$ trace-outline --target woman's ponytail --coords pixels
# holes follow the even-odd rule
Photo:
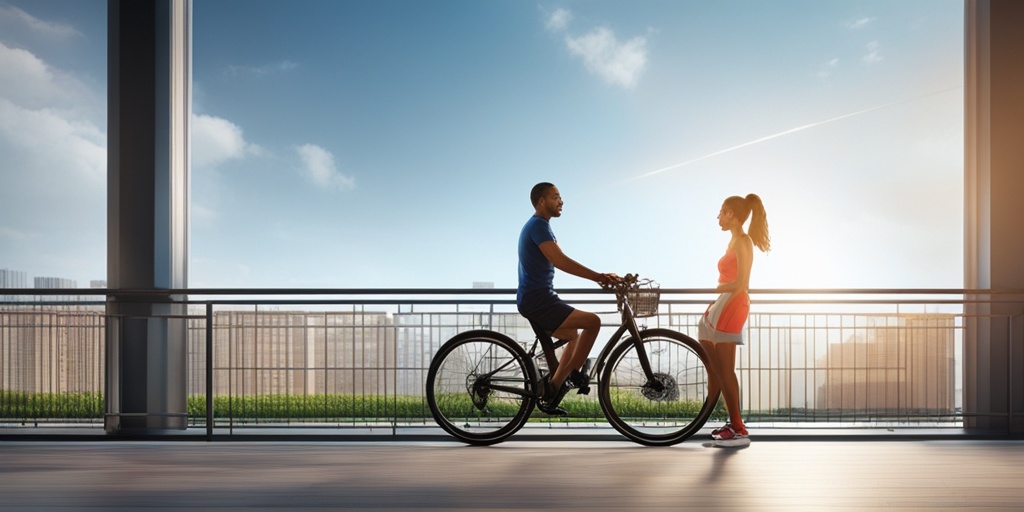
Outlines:
[[[750,227],[748,233],[754,245],[764,252],[769,252],[771,243],[765,209],[760,197],[752,193],[746,196],[745,200],[750,209],[751,215]]]

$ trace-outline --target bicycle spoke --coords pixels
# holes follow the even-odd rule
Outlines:
[[[654,379],[650,378],[643,369],[635,344],[627,343],[616,349],[609,358],[601,383],[601,396],[607,417],[614,427],[631,439],[649,444],[670,444],[686,438],[703,425],[707,414],[706,399],[708,374],[699,353],[696,343],[673,331],[660,330],[656,335],[649,332],[642,334],[643,344]]]
[[[495,442],[517,430],[525,422],[532,407],[532,381],[525,367],[522,351],[517,345],[488,338],[475,338],[461,339],[457,336],[443,347],[435,358],[428,373],[428,401],[436,420],[446,430],[464,441],[480,444]]]

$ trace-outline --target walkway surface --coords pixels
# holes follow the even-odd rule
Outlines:
[[[540,510],[621,511],[660,510],[1020,510],[1024,504],[1024,440],[895,440],[866,437],[841,440],[790,439],[756,440],[744,449],[705,448],[696,438],[669,448],[647,448],[624,441],[592,440],[510,440],[494,447],[470,447],[448,440],[357,442],[321,441],[254,442],[250,441],[0,441],[0,510],[284,510],[345,510],[392,511],[432,510],[501,511]]]

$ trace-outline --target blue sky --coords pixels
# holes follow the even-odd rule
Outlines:
[[[715,265],[728,239],[714,219],[725,196],[756,192],[765,199],[774,251],[756,256],[752,287],[962,287],[963,245],[963,4],[961,0],[839,1],[566,1],[562,2],[386,1],[381,2],[194,0],[193,194],[190,284],[195,287],[467,287],[478,280],[514,288],[518,230],[532,212],[528,189],[539,180],[558,184],[567,204],[553,227],[566,253],[598,271],[645,274],[672,288],[703,288],[715,285]],[[87,282],[105,275],[105,1],[0,1],[0,267]],[[590,286],[560,273],[557,287]]]

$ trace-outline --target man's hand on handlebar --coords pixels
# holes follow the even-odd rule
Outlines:
[[[624,276],[620,276],[613,274],[601,274],[605,279],[597,282],[606,290],[614,290],[623,287],[628,288],[634,286],[637,282],[640,276],[631,273]]]
[[[613,273],[600,273],[597,282],[604,288],[609,288],[613,286],[622,280],[619,276]]]
[[[605,279],[597,282],[606,290],[615,290],[621,288],[629,288],[635,286],[639,279],[639,275],[630,273],[623,276],[619,276],[615,274],[601,274]]]

